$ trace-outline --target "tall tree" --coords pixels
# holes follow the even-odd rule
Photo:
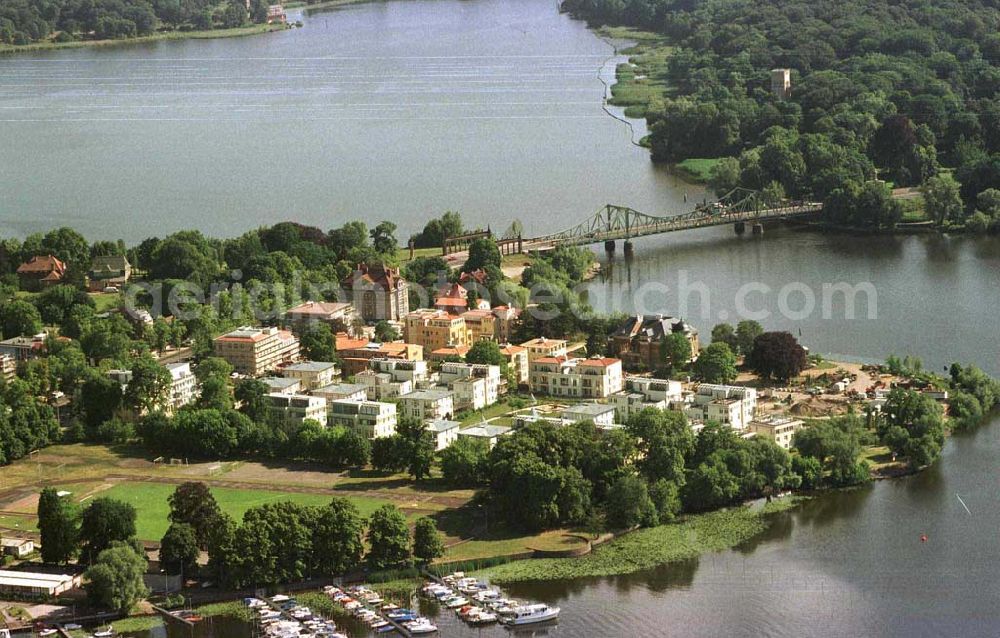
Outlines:
[[[314,567],[317,573],[330,576],[341,575],[360,566],[364,547],[363,538],[364,522],[358,510],[349,500],[335,496],[327,506],[319,509],[313,529],[312,539]]]
[[[920,190],[924,198],[925,210],[939,225],[948,222],[960,222],[964,216],[964,208],[960,191],[960,184],[949,174],[940,174],[928,178],[921,186]]]
[[[780,380],[787,380],[800,374],[807,364],[807,359],[805,350],[798,342],[793,335],[787,332],[768,332],[761,335],[755,340],[753,348],[746,359],[747,366],[765,378],[772,378]]]
[[[440,534],[433,520],[427,517],[421,517],[416,521],[413,533],[413,556],[423,563],[428,564],[435,559],[444,555],[444,545]]]
[[[169,519],[172,523],[189,525],[194,531],[197,543],[200,548],[207,548],[213,529],[218,523],[221,515],[221,511],[215,498],[206,484],[202,482],[187,482],[178,486],[171,495],[168,500],[170,508]]]
[[[193,575],[197,567],[197,561],[199,554],[199,547],[194,528],[186,523],[172,523],[161,540],[159,554],[160,563],[169,574],[182,574]]]
[[[127,405],[140,412],[147,412],[163,408],[169,396],[171,384],[171,376],[169,371],[151,356],[147,355],[135,359],[131,369],[132,377],[125,389],[123,397]]]
[[[367,542],[369,549],[366,559],[370,568],[378,570],[404,566],[408,564],[411,558],[410,545],[410,536],[404,515],[395,505],[387,504],[376,510],[370,517],[367,535]]]
[[[147,559],[140,549],[129,543],[114,540],[96,558],[93,565],[84,573],[85,588],[89,602],[96,607],[108,609],[127,614],[135,604],[147,596],[149,592],[144,583],[143,578],[147,565]]]
[[[299,335],[301,349],[305,356],[312,361],[322,361],[333,362],[338,361],[335,349],[335,339],[330,326],[324,323],[311,323]]]
[[[115,541],[129,541],[136,536],[136,509],[130,504],[107,497],[100,497],[93,500],[83,512],[80,530],[80,540],[82,544],[82,558],[88,562],[92,562]]]
[[[745,357],[752,351],[754,343],[757,337],[764,333],[764,329],[759,322],[752,320],[743,320],[738,323],[736,330],[736,347],[733,352],[737,351]]]
[[[73,502],[67,498],[59,496],[55,488],[45,487],[40,494],[37,512],[38,516],[38,526],[41,538],[41,557],[44,562],[54,564],[67,564],[76,553],[79,530],[79,514]]]
[[[11,338],[21,336],[30,336],[40,333],[42,329],[41,315],[35,306],[25,300],[9,300],[0,307],[0,327],[4,338]]]
[[[713,342],[700,353],[693,369],[696,376],[709,383],[730,383],[737,377],[736,358],[728,344],[721,342]]]

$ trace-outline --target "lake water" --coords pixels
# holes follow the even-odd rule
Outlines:
[[[328,228],[356,218],[393,220],[403,238],[446,209],[460,209],[468,224],[502,228],[518,217],[532,234],[570,226],[609,201],[656,213],[680,212],[698,190],[680,185],[631,143],[629,129],[601,110],[600,70],[609,73],[612,48],[547,3],[534,0],[425,0],[368,4],[305,16],[306,28],[247,39],[177,42],[0,58],[0,234],[17,236],[67,223],[94,237],[120,237],[130,241],[190,226],[221,237],[287,218]],[[565,609],[559,626],[535,633],[565,636],[994,636],[1000,633],[1000,538],[999,422],[971,434],[952,437],[939,464],[918,476],[824,496],[778,518],[768,533],[741,548],[627,577],[519,586],[512,593],[557,604]],[[880,359],[891,353],[919,355],[935,369],[953,360],[972,361],[1000,375],[998,300],[1000,241],[931,236],[871,237],[825,235],[789,228],[768,228],[763,237],[736,237],[728,227],[638,240],[634,260],[614,257],[587,289],[597,309],[661,311],[689,316],[707,340],[711,324],[740,318],[739,297],[748,284],[763,284],[744,299],[756,311],[770,311],[763,323],[800,333],[814,351]],[[821,306],[823,284],[871,284],[876,294],[874,319],[864,302],[849,321],[839,301],[825,319]],[[442,636],[501,636],[502,629],[469,630],[442,612]],[[791,310],[800,311],[810,290],[819,307],[799,318],[782,313],[782,289]],[[686,309],[678,290],[700,284],[711,293],[707,304],[689,294]],[[232,624],[200,627],[200,636],[240,636]]]
[[[197,228],[216,236],[232,236],[260,225],[292,220],[329,228],[354,219],[394,221],[402,240],[448,209],[461,211],[467,224],[502,231],[516,217],[537,234],[561,229],[610,202],[627,202],[642,210],[672,210],[682,196],[675,178],[649,162],[648,152],[629,143],[630,130],[602,112],[600,70],[613,77],[612,47],[554,8],[555,3],[526,0],[487,1],[425,0],[361,5],[304,16],[305,28],[246,38],[169,42],[51,52],[0,58],[0,235],[20,235],[69,224],[91,238],[123,238],[129,242],[183,228]]]

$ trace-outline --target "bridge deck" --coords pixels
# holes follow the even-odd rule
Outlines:
[[[526,250],[557,244],[582,245],[606,241],[635,238],[649,235],[744,222],[759,222],[793,218],[815,214],[822,211],[822,203],[807,203],[799,205],[768,209],[759,211],[707,212],[702,215],[682,215],[674,217],[653,218],[650,222],[594,230],[578,234],[560,233],[524,240]]]

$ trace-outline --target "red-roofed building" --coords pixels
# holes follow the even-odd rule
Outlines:
[[[28,291],[37,291],[61,283],[65,276],[66,264],[52,255],[35,256],[19,266],[16,272],[22,289]]]
[[[369,361],[374,358],[416,361],[423,360],[424,348],[420,345],[400,341],[380,343],[370,341],[366,339],[354,339],[344,333],[337,333],[336,338],[336,350],[343,363],[343,373],[345,377],[353,376],[369,368]]]
[[[546,357],[542,356],[529,363],[529,386],[532,392],[559,397],[601,399],[623,390],[622,362],[618,359],[608,358],[581,359],[564,356]]]
[[[453,283],[442,289],[434,299],[434,308],[455,315],[461,314],[468,309],[468,291],[463,287],[457,283]]]

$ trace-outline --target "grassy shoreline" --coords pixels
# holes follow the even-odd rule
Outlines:
[[[216,39],[242,37],[284,30],[291,28],[286,25],[272,24],[263,24],[231,29],[222,29],[187,31],[172,31],[126,39],[104,40],[84,40],[68,42],[39,42],[26,45],[16,45],[0,44],[0,55],[10,55],[29,52],[90,47],[116,46],[138,44],[170,40],[199,39]]]
[[[577,558],[535,559],[513,562],[482,570],[476,573],[495,583],[556,580],[623,575],[653,568],[664,564],[697,557],[705,553],[728,549],[747,541],[768,528],[768,516],[791,509],[804,501],[808,497],[792,496],[771,503],[759,509],[744,506],[689,516],[676,523],[638,530],[595,549],[591,554]]]

